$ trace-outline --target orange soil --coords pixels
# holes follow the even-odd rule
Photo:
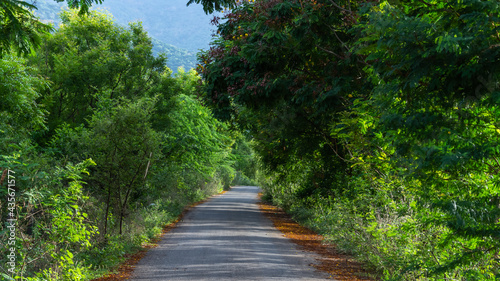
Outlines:
[[[373,273],[363,268],[363,265],[355,261],[350,256],[337,252],[334,246],[323,243],[323,237],[293,221],[290,216],[281,209],[262,201],[259,204],[261,210],[273,223],[275,227],[279,230],[287,237],[307,251],[315,252],[321,256],[318,260],[319,264],[310,264],[320,270],[329,273],[331,278],[337,280],[376,280],[366,276],[373,275]]]

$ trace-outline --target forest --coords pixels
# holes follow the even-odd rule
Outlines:
[[[62,24],[56,31],[37,20],[29,10],[36,7],[21,0],[0,1],[0,169],[1,223],[0,276],[6,280],[90,280],[108,272],[122,260],[115,253],[126,254],[151,241],[167,222],[173,221],[184,207],[230,186],[240,184],[262,186],[264,197],[294,216],[297,221],[323,235],[336,249],[354,256],[382,280],[500,280],[500,0],[398,0],[382,1],[320,0],[191,0],[186,4],[201,4],[206,13],[213,13],[216,32],[209,49],[199,53],[197,70],[173,72],[166,67],[166,56],[152,54],[152,41],[140,23],[130,23],[127,27],[116,25],[109,14],[89,10],[89,6],[102,0],[67,1],[74,9],[61,13]]]
[[[249,141],[226,123],[216,120],[197,97],[201,79],[194,70],[173,72],[166,65],[165,55],[153,56],[152,41],[140,23],[130,23],[127,27],[116,25],[109,14],[93,11],[81,14],[77,8],[61,13],[62,26],[50,32],[50,27],[37,21],[29,11],[29,5],[19,1],[2,1],[0,7],[3,33],[0,42],[0,198],[1,236],[0,259],[0,280],[89,280],[102,276],[122,262],[125,255],[136,251],[160,234],[165,225],[177,219],[184,207],[237,184],[255,184],[248,177],[255,178],[256,167]]]
[[[327,0],[255,0],[226,9],[211,49],[202,54],[198,70],[206,84],[203,97],[219,120],[227,120],[251,136],[257,153],[268,176],[263,186],[267,198],[291,213],[300,221],[323,235],[339,249],[352,254],[379,273],[384,280],[500,280],[500,274],[500,88],[500,1],[462,0],[399,0],[377,1]]]

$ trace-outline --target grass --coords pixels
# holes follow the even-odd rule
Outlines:
[[[144,223],[143,223],[135,229],[136,234],[139,229],[143,229],[149,234],[146,239],[141,242],[140,246],[134,243],[135,246],[121,256],[111,269],[91,281],[114,281],[125,280],[131,277],[136,264],[146,255],[148,250],[157,246],[164,235],[174,228],[176,225],[191,208],[206,201],[209,196],[215,193],[209,194],[215,190],[210,189],[211,191],[207,194],[207,190],[193,197],[197,199],[197,201],[193,203],[188,203],[189,201],[184,205],[177,205],[177,207],[182,206],[181,208],[176,208],[171,212],[166,212],[156,205],[152,206],[152,209],[143,214],[138,215],[144,218]],[[219,194],[226,192],[219,189],[214,189],[219,191]],[[166,223],[164,219],[168,219]]]
[[[261,211],[272,221],[276,228],[282,232],[284,236],[290,239],[304,250],[314,252],[321,256],[318,264],[313,264],[314,267],[329,274],[331,278],[342,281],[347,280],[351,281],[366,280],[376,280],[377,273],[366,269],[368,268],[365,265],[356,261],[352,256],[336,248],[334,244],[328,243],[326,237],[318,234],[309,228],[298,223],[288,214],[278,207],[273,205],[268,201],[269,197],[263,196],[259,204]]]

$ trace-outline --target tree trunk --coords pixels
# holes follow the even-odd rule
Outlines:
[[[128,200],[129,195],[131,191],[130,187],[127,191],[126,195],[124,199],[123,205],[121,206],[120,217],[119,233],[121,236],[122,232],[123,219],[124,217],[126,208]]]
[[[106,236],[107,232],[108,217],[110,204],[111,196],[111,185],[108,185],[108,194],[106,202],[106,206],[104,218],[104,236]]]

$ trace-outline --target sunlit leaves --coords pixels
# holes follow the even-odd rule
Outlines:
[[[32,52],[33,48],[34,47],[40,44],[40,33],[44,33],[50,31],[52,28],[48,25],[39,22],[32,12],[36,8],[34,5],[24,1],[14,0],[2,0],[0,3],[0,58],[11,51],[11,47],[19,54],[27,55]]]
[[[24,66],[26,60],[12,55],[8,55],[0,59],[0,98],[2,101],[0,104],[0,136],[5,135],[4,144],[7,144],[7,139],[16,139],[15,136],[21,136],[30,130],[44,128],[45,124],[46,110],[41,106],[37,100],[40,96],[40,92],[47,87],[48,82],[42,78],[36,75],[36,69]]]
[[[61,13],[62,24],[56,33],[46,36],[38,54],[32,58],[32,62],[37,64],[42,72],[52,80],[54,86],[44,94],[45,101],[50,107],[52,113],[49,117],[49,129],[53,130],[64,121],[75,125],[84,123],[102,98],[112,98],[125,97],[131,99],[144,95],[155,95],[157,89],[162,87],[161,74],[165,69],[166,58],[161,55],[157,57],[153,57],[151,40],[147,35],[140,23],[131,23],[128,30],[115,24],[109,14],[92,11],[84,15],[78,15],[75,9]]]
[[[219,116],[236,122],[254,137],[262,159],[275,174],[277,184],[285,187],[274,194],[286,206],[298,198],[312,198],[314,194],[334,194],[355,201],[376,194],[378,205],[388,201],[398,205],[409,196],[422,203],[407,210],[419,213],[413,222],[423,231],[434,232],[439,249],[419,257],[400,274],[414,277],[425,271],[446,276],[461,266],[470,265],[464,276],[472,276],[495,262],[492,258],[498,245],[498,181],[495,176],[499,170],[498,82],[500,77],[498,59],[500,55],[498,1],[391,1],[360,3],[349,1],[282,1],[276,0],[238,6],[225,15],[226,21],[218,26],[219,36],[213,43],[213,48],[203,55],[200,69],[207,86],[205,101],[215,108]],[[354,204],[358,209],[367,210],[371,208]],[[422,225],[426,218],[433,218],[431,223]],[[455,202],[457,207],[452,213],[449,209]],[[400,231],[391,229],[391,236]],[[415,241],[417,247],[427,248]],[[438,263],[432,256],[440,256]]]
[[[421,188],[411,191],[425,202],[434,202],[431,206],[435,216],[421,219],[432,225],[444,225],[452,231],[441,238],[441,265],[434,265],[430,260],[419,266],[420,270],[426,267],[434,274],[443,274],[465,264],[481,264],[495,253],[490,250],[496,247],[499,233],[498,218],[498,183],[494,178],[499,168],[498,157],[498,104],[491,102],[496,91],[500,72],[497,61],[500,54],[498,32],[499,10],[499,1],[456,1],[429,4],[418,2],[383,3],[372,6],[367,22],[362,24],[364,34],[360,46],[360,53],[367,55],[368,71],[377,81],[372,98],[376,114],[381,116],[378,130],[387,131],[385,144],[397,148],[391,158],[392,165],[407,168],[399,173],[421,181]],[[464,245],[464,249],[455,249],[456,242]],[[448,255],[446,251],[456,251],[456,255]]]

